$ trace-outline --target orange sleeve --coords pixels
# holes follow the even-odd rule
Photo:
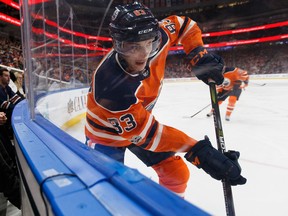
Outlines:
[[[118,127],[121,131],[119,134],[121,137],[128,141],[144,148],[151,151],[161,152],[166,151],[185,152],[194,145],[197,141],[187,135],[183,132],[170,126],[164,125],[158,122],[152,114],[148,111],[139,103],[131,106],[129,110],[122,112],[113,113],[109,112],[106,113],[106,118],[113,124],[114,128]]]
[[[160,22],[160,25],[165,31],[168,35],[170,40],[171,45],[175,45],[179,44],[183,45],[184,50],[186,54],[188,54],[195,48],[199,46],[203,46],[203,43],[201,31],[196,22],[189,18],[190,17],[178,16],[174,15],[168,17]]]
[[[86,117],[88,121],[85,127],[85,133],[93,142],[111,146],[116,146],[120,147],[129,145],[133,143],[148,150],[158,152],[167,151],[184,152],[188,150],[191,146],[195,145],[197,141],[195,139],[191,138],[183,132],[174,128],[159,123],[151,113],[145,109],[140,100],[138,103],[131,105],[128,110],[118,111],[114,112],[104,108],[93,100],[88,100],[87,113]],[[92,95],[88,94],[88,98]]]
[[[240,68],[237,68],[237,73],[238,71],[237,76],[238,74],[238,79],[242,81],[248,81],[249,80],[249,76],[247,71]]]

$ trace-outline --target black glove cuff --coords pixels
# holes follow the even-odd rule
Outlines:
[[[198,151],[207,146],[212,146],[210,141],[208,140],[210,139],[203,139],[205,140],[201,140],[196,143],[191,149],[190,151],[194,152],[192,153],[197,153]]]
[[[204,54],[208,54],[207,50],[202,46],[198,46],[189,53],[186,58],[192,65],[192,66],[196,65],[199,60],[200,58],[201,60],[202,55],[201,57],[200,53]]]

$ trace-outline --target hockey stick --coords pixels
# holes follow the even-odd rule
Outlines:
[[[184,116],[184,118],[192,118],[201,112],[205,109],[210,106],[210,103],[198,111],[194,114],[190,116]]]
[[[260,83],[248,82],[251,84],[259,86],[265,86],[266,84],[267,83],[258,84]]]
[[[218,150],[223,154],[226,150],[223,131],[222,126],[221,119],[218,102],[217,94],[216,89],[215,82],[210,80],[209,83],[210,94],[213,111],[214,123],[216,135],[217,143]],[[224,196],[225,201],[226,213],[227,216],[235,216],[234,202],[233,199],[231,184],[226,180],[228,179],[224,179],[222,180]]]
[[[194,114],[190,116],[184,116],[184,118],[192,118],[201,112],[209,106],[210,106],[211,103],[210,103],[204,107],[200,110],[198,111]],[[221,96],[222,97],[224,97],[230,93],[230,91],[227,91],[226,93]]]

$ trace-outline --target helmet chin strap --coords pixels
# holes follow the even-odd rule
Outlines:
[[[142,71],[139,71],[133,74],[129,73],[127,70],[128,66],[129,68],[128,64],[121,54],[117,53],[116,54],[116,60],[123,71],[129,75],[133,77],[138,77],[136,78],[140,80],[144,80],[144,79],[149,77],[150,76],[150,72],[149,63],[150,59],[148,59],[148,60],[145,67]]]

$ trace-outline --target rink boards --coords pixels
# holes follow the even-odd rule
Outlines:
[[[26,101],[23,101],[16,106],[12,116],[13,128],[15,132],[15,144],[20,175],[22,186],[22,215],[29,215],[126,215],[208,215],[207,213],[160,186],[134,169],[129,168],[87,147],[69,135],[46,119],[40,112],[36,116],[34,121],[30,119]],[[60,108],[60,112],[53,110],[55,116],[64,116]]]

